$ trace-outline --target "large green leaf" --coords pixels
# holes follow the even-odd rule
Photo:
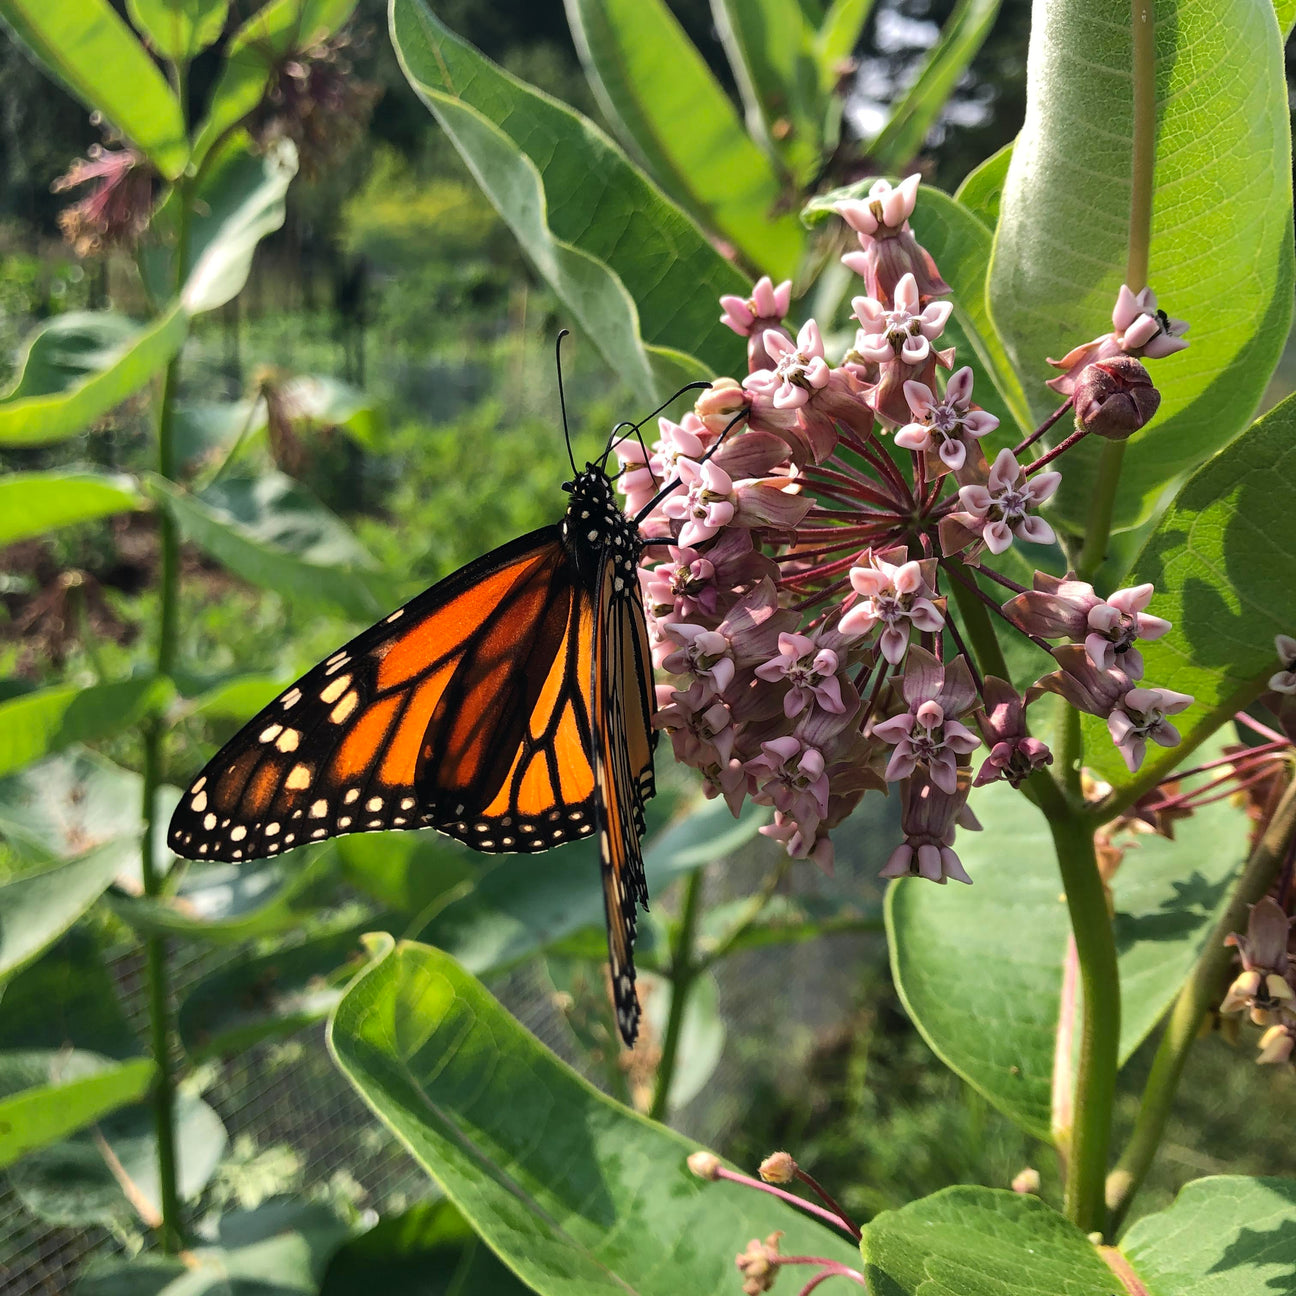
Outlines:
[[[616,124],[623,141],[644,159],[650,172],[666,191],[736,249],[756,269],[780,281],[796,272],[804,235],[791,211],[777,211],[782,189],[779,176],[743,126],[734,107],[702,57],[663,0],[566,0],[567,17],[587,76],[609,120]],[[814,66],[806,60],[805,80],[812,94],[817,92]],[[785,4],[783,10],[800,23],[799,8]]]
[[[87,106],[102,113],[105,119],[143,152],[166,178],[174,179],[182,172],[189,154],[180,104],[161,72],[131,30],[107,0],[0,0],[0,16],[37,58],[47,72]]]
[[[1033,1196],[973,1186],[954,1187],[877,1216],[866,1226],[861,1246],[870,1292],[881,1296],[1036,1296],[1114,1296],[1119,1283],[1090,1241],[1074,1224]]]
[[[145,326],[108,312],[74,312],[57,317],[33,335],[20,359],[16,383],[0,399],[0,446],[32,446],[53,443],[81,432],[147,383],[183,345],[188,329],[187,319],[178,304]]]
[[[152,1105],[136,1104],[116,1110],[94,1126],[58,1143],[35,1150],[8,1169],[9,1181],[22,1203],[39,1218],[53,1224],[72,1225],[123,1223],[137,1217],[136,1209],[123,1188],[123,1178],[131,1187],[131,1194],[157,1214],[159,1210],[158,1158]],[[182,1091],[177,1100],[175,1127],[179,1193],[183,1201],[196,1197],[213,1175],[227,1144],[224,1126],[215,1111],[201,1100]]]
[[[449,957],[428,947],[402,944],[378,960],[346,993],[330,1024],[330,1047],[345,1074],[510,1268],[540,1294],[606,1293],[612,1287],[643,1293],[723,1292],[734,1282],[732,1255],[752,1237],[782,1228],[785,1253],[824,1255],[848,1264],[857,1258],[852,1244],[777,1201],[724,1182],[703,1183],[691,1176],[684,1163],[695,1144],[630,1112],[597,1091],[519,1027],[486,991]]]
[[[710,374],[728,372],[741,357],[732,333],[719,323],[716,300],[721,293],[747,293],[748,281],[716,251],[688,217],[663,196],[591,122],[495,66],[445,28],[421,0],[391,0],[392,38],[406,76],[437,118],[537,268],[614,369],[647,401],[670,390],[654,370],[658,361]]]
[[[247,581],[303,602],[332,607],[359,621],[372,621],[401,601],[393,582],[374,567],[374,562],[342,523],[302,487],[277,472],[257,479],[225,482],[198,497],[161,478],[150,479],[149,488],[175,519],[183,535]]]
[[[1069,926],[1050,834],[1041,813],[1001,782],[978,792],[971,803],[986,830],[960,834],[956,847],[974,881],[973,887],[939,887],[921,879],[903,879],[888,893],[887,920],[894,981],[910,1015],[940,1058],[1031,1134],[1050,1138],[1052,1078],[1061,989]],[[1247,821],[1243,810],[1221,801],[1200,810],[1179,840],[1140,836],[1114,879],[1115,927],[1122,987],[1121,1059],[1129,1056],[1164,1012],[1198,953],[1245,850]],[[931,951],[944,945],[959,949],[959,975],[953,978]]]
[[[1293,298],[1291,148],[1282,45],[1271,5],[1239,0],[1203,5],[1176,0],[1155,3],[1158,114],[1150,282],[1166,312],[1191,323],[1190,348],[1150,366],[1163,400],[1155,420],[1128,442],[1115,510],[1117,528],[1131,527],[1152,514],[1168,488],[1230,441],[1251,418],[1288,334]],[[1044,361],[1109,330],[1112,306],[1125,271],[1131,184],[1132,99],[1130,9],[1122,0],[1036,0],[1031,31],[1026,124],[1012,152],[990,277],[990,308],[1039,418],[1053,402],[1042,380],[1052,372]],[[1098,448],[1085,444],[1067,456],[1053,519],[1080,531],[1089,508]]]
[[[230,301],[245,285],[257,243],[284,223],[286,192],[297,171],[297,153],[291,142],[283,139],[258,152],[242,134],[234,136],[210,161],[193,198],[183,275],[178,278],[175,263],[180,195],[177,190],[158,212],[154,223],[163,238],[144,253],[144,274],[155,296],[163,301],[179,291],[184,309],[191,315],[209,311]]]
[[[87,471],[52,470],[45,472],[11,473],[0,479],[0,546],[59,528],[142,507],[145,501],[134,479],[126,475]]]
[[[946,21],[917,78],[894,109],[884,127],[866,147],[871,158],[881,170],[898,170],[908,167],[920,149],[960,79],[988,36],[1000,9],[1000,0],[959,0]]]
[[[36,760],[75,744],[117,735],[136,723],[144,714],[161,709],[172,694],[171,686],[162,680],[147,677],[81,688],[63,685],[34,691],[0,704],[0,777],[9,774]]]
[[[1294,25],[1296,25],[1296,0],[1274,0],[1274,9],[1279,22],[1280,30],[1284,41],[1290,36]]]
[[[75,922],[109,886],[120,868],[121,858],[113,843],[91,849],[77,859],[22,873],[0,884],[0,981],[33,960]]]
[[[152,1060],[143,1058],[119,1064],[97,1054],[80,1051],[0,1053],[0,1168],[6,1167],[31,1151],[57,1141],[125,1105],[143,1099],[157,1070]]]
[[[1194,695],[1196,704],[1173,719],[1185,739],[1181,747],[1168,750],[1150,746],[1144,770],[1131,776],[1098,719],[1086,725],[1086,761],[1116,786],[1147,785],[1158,780],[1191,749],[1252,700],[1279,666],[1273,642],[1276,633],[1296,634],[1296,547],[1292,540],[1291,518],[1296,507],[1296,397],[1290,397],[1256,422],[1244,435],[1195,473],[1182,488],[1137,557],[1130,583],[1152,581],[1158,592],[1151,609],[1174,623],[1168,635],[1143,647],[1146,682]]]
[[[822,53],[801,5],[777,0],[712,0],[711,12],[743,102],[748,129],[770,154],[780,157],[803,186],[812,179],[820,161],[827,99],[834,87],[832,78],[825,75],[824,62],[834,63],[846,55],[839,53]],[[824,42],[836,49],[847,39],[853,44],[862,24],[861,4],[855,3],[840,13]],[[853,23],[848,38],[842,31]]]
[[[228,15],[230,0],[127,0],[127,8],[132,21],[158,54],[173,61],[187,61],[219,38]]]
[[[1214,1176],[1186,1184],[1169,1208],[1136,1221],[1122,1240],[1121,1248],[1148,1292],[1165,1292],[1180,1296],[1271,1296],[1289,1290],[1296,1267],[1296,1179]]]
[[[255,10],[233,34],[226,46],[220,73],[211,95],[208,115],[200,127],[192,149],[195,162],[202,163],[212,148],[225,137],[259,104],[273,73],[290,53],[310,49],[342,26],[354,10],[357,0],[270,0]]]
[[[386,1296],[508,1296],[526,1296],[531,1291],[484,1245],[452,1202],[420,1202],[401,1214],[383,1217],[372,1229],[344,1245],[332,1258],[320,1289],[320,1296],[370,1296],[378,1289]]]

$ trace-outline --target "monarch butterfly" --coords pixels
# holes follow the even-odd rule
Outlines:
[[[271,702],[221,749],[184,793],[169,825],[168,846],[179,856],[201,860],[254,860],[345,833],[431,827],[483,852],[539,852],[581,837],[598,836],[614,1004],[620,1034],[632,1046],[640,1022],[633,955],[638,905],[649,904],[641,848],[645,802],[654,794],[652,665],[636,565],[645,544],[637,522],[621,511],[602,461],[575,472],[564,519],[496,548],[439,582],[333,653]]]

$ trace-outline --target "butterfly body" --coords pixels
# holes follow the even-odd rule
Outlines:
[[[587,836],[599,840],[614,996],[621,1035],[632,1043],[639,1021],[632,954],[637,904],[648,904],[640,846],[645,801],[654,793],[651,662],[636,569],[643,543],[635,524],[620,509],[604,469],[589,463],[565,488],[571,496],[563,519],[484,555],[407,603],[327,658],[274,700],[222,748],[184,794],[171,822],[167,843],[178,855],[206,861],[262,858],[344,833],[432,827],[482,852],[537,852]]]

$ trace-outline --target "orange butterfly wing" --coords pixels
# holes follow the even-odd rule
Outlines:
[[[588,617],[556,527],[548,527],[510,543],[456,572],[344,646],[282,693],[226,744],[185,793],[171,821],[167,844],[179,855],[200,859],[256,859],[343,833],[432,826],[484,851],[536,851],[594,831],[594,773],[587,757],[588,703],[560,686],[591,652]],[[528,817],[519,821],[513,809],[525,807]]]

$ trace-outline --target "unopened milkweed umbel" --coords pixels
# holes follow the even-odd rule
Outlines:
[[[632,1045],[640,1021],[633,958],[637,906],[649,901],[641,851],[645,801],[654,794],[652,665],[637,572],[643,546],[637,521],[622,513],[603,463],[590,463],[563,487],[571,494],[563,520],[514,540],[461,568],[349,642],[278,696],[224,746],[183,794],[169,827],[168,846],[182,858],[231,861],[261,858],[344,833],[431,827],[483,852],[538,852],[587,835],[599,840],[613,994],[620,1035]]]

